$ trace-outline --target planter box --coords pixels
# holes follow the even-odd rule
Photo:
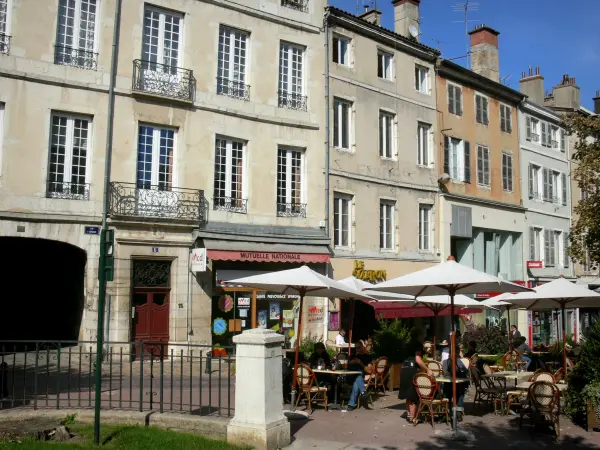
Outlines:
[[[387,389],[391,391],[395,390],[400,388],[400,376],[402,364],[390,364],[389,372],[388,376],[387,385]]]
[[[592,431],[598,427],[597,408],[595,408],[592,404],[591,400],[588,400],[587,403],[587,415],[586,413],[587,418],[586,423],[587,421],[587,428],[586,426],[588,432]]]

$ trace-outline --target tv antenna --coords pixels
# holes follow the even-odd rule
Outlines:
[[[362,14],[368,9],[377,9],[377,0],[357,0],[356,5],[356,15],[358,16]],[[361,5],[362,3],[362,7],[363,11],[361,11]]]
[[[457,12],[465,14],[463,20],[457,21],[453,21],[453,23],[464,23],[465,29],[466,42],[467,54],[467,68],[471,70],[470,44],[469,35],[468,36],[469,28],[469,22],[474,22],[479,21],[474,19],[469,19],[469,13],[474,12],[479,10],[479,2],[473,2],[469,0],[465,0],[465,3],[458,3],[452,6],[453,12]]]
[[[510,86],[510,83],[507,81],[511,78],[512,74],[510,74],[501,78],[501,84],[502,84],[506,86]]]

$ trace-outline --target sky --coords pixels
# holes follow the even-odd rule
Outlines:
[[[600,0],[468,0],[472,8],[468,16],[469,30],[482,23],[499,31],[500,75],[509,87],[518,90],[522,71],[538,66],[545,79],[545,90],[549,90],[561,81],[564,73],[576,78],[577,84],[581,89],[581,102],[583,106],[593,110],[593,98],[600,85]],[[420,9],[421,21],[421,42],[440,50],[444,58],[459,58],[467,53],[467,38],[465,34],[464,0],[422,0]],[[375,3],[377,8],[383,12],[382,26],[394,30],[394,15],[392,0],[329,0],[329,5],[357,14],[357,2],[362,13],[365,4],[371,5]],[[453,60],[459,64],[466,65],[466,58]],[[461,12],[454,12],[455,5],[459,5]]]

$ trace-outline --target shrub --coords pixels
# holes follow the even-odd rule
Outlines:
[[[462,336],[462,343],[465,344],[471,341],[475,341],[477,344],[477,352],[484,354],[498,354],[508,352],[508,338],[505,332],[501,328],[496,326],[488,327],[481,325],[477,325],[471,321],[467,321],[465,328],[465,331]]]
[[[314,345],[319,342],[323,342],[318,337],[310,334],[302,338],[299,348],[299,352],[304,354],[307,359],[311,356],[314,351]],[[326,346],[326,350],[328,354],[332,357],[336,355],[336,350],[334,347],[330,347]]]
[[[376,357],[386,356],[390,363],[398,363],[403,362],[406,358],[406,345],[410,339],[410,331],[403,325],[399,319],[391,320],[383,319],[379,319],[379,329],[375,332],[375,336],[373,348]]]

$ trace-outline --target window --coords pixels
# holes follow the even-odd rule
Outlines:
[[[568,254],[570,242],[569,244],[569,233],[564,231],[563,236],[563,267],[565,268],[569,268],[569,256]]]
[[[394,214],[395,206],[393,202],[389,201],[380,201],[380,250],[394,250]]]
[[[561,191],[560,181],[561,177],[560,173],[552,170],[544,168],[543,171],[543,196],[544,200],[549,202],[556,203],[560,203],[561,201],[560,195]]]
[[[526,139],[533,142],[539,142],[539,120],[529,116],[526,116]]]
[[[159,127],[148,125],[140,125],[138,131],[137,181],[137,187],[140,189],[156,189],[160,191],[167,191],[171,190],[173,181],[173,169],[175,140],[176,134],[173,129]]]
[[[462,114],[462,88],[456,85],[448,84],[448,113],[455,114],[461,116]]]
[[[489,152],[489,148],[483,146],[477,145],[477,184],[481,186],[488,187],[490,186],[490,171]]]
[[[10,50],[10,26],[11,6],[12,8],[11,0],[0,0],[0,54],[9,54]]]
[[[388,80],[392,80],[392,68],[393,56],[389,53],[379,50],[378,53],[378,77],[384,79]]]
[[[559,131],[558,127],[550,125],[548,125],[550,128],[550,139],[551,139],[550,143],[552,148],[559,148]]]
[[[471,182],[470,146],[470,142],[446,136],[445,138],[444,151],[444,172],[449,174],[449,177],[457,181]]]
[[[333,113],[334,119],[334,125],[333,129],[334,137],[333,139],[335,147],[346,150],[350,150],[351,119],[352,107],[352,103],[347,101],[336,98],[334,98],[334,109]]]
[[[562,152],[566,152],[567,148],[566,134],[564,129],[561,129],[560,132],[560,148]]]
[[[541,144],[546,147],[551,147],[550,126],[550,125],[545,122],[541,122]]]
[[[332,58],[333,62],[341,65],[350,66],[350,40],[351,39],[339,36],[333,36],[333,53]]]
[[[529,166],[529,199],[542,200],[544,199],[541,194],[542,192],[542,174],[541,176],[542,169],[539,165],[531,164]]]
[[[550,267],[555,266],[556,262],[556,241],[555,234],[554,230],[545,229],[544,232],[544,258],[545,266]]]
[[[424,251],[430,251],[432,248],[432,219],[431,221],[432,205],[419,204],[419,250]]]
[[[47,193],[48,197],[79,199],[85,200],[89,199],[88,170],[90,147],[91,119],[82,117],[59,114],[52,114],[51,121],[51,136],[49,154],[49,164],[47,184]]]
[[[379,116],[379,139],[380,157],[390,159],[395,156],[395,138],[393,130],[394,130],[394,115],[386,112],[380,111]]]
[[[98,26],[97,21],[97,0],[60,0],[58,10],[58,22],[55,52],[55,64],[70,65],[95,70],[97,66],[97,42],[96,30]]]
[[[247,202],[243,177],[245,165],[245,142],[223,138],[217,138],[215,146],[215,166],[213,203],[214,201],[214,209],[222,210],[239,213],[247,213]]]
[[[512,111],[510,107],[505,105],[500,104],[500,113],[501,131],[509,133],[513,132],[512,131]]]
[[[218,62],[217,85],[217,93],[235,98],[249,100],[249,90],[246,83],[247,75],[246,58],[247,60],[247,48],[249,37],[247,33],[234,29],[223,26],[220,26],[219,33]]]
[[[502,189],[505,191],[513,191],[513,159],[512,155],[502,152]]]
[[[429,77],[429,73],[430,73],[428,68],[422,66],[416,65],[415,68],[415,89],[419,92],[426,94],[430,94]]]
[[[485,97],[478,94],[475,95],[476,113],[476,122],[484,125],[488,125],[489,121],[488,112],[488,99]]]
[[[304,94],[303,73],[304,66],[303,62],[304,58],[304,48],[290,43],[281,42],[280,47],[279,74],[279,107],[304,111],[307,109],[306,98]]]
[[[177,68],[180,64],[181,50],[181,30],[183,19],[183,15],[149,6],[145,6],[143,32],[142,59],[144,62],[144,69],[173,75],[177,75]]]
[[[529,260],[537,261],[542,260],[540,250],[541,252],[541,239],[543,231],[541,228],[534,227],[530,227],[529,232]]]
[[[433,163],[433,159],[431,153],[433,146],[430,141],[431,139],[431,125],[424,123],[419,122],[417,128],[418,153],[418,157],[417,164],[422,166],[429,167]]]
[[[560,176],[561,191],[560,202],[563,206],[567,206],[568,194],[568,189],[567,176],[565,173],[561,173]]]
[[[336,193],[334,196],[334,247],[350,247],[351,225],[351,207],[352,197],[350,196]]]
[[[304,152],[298,149],[282,148],[278,148],[277,175],[277,213],[281,216],[298,216],[305,217],[306,209],[303,200],[303,168]]]

